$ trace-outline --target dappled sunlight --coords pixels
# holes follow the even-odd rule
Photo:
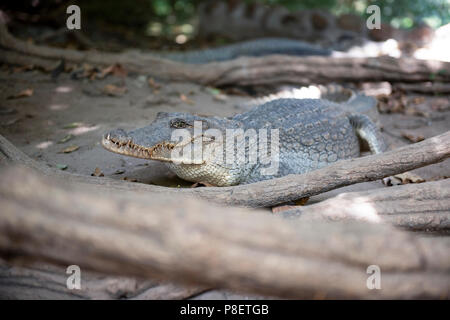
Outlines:
[[[74,136],[78,136],[86,133],[89,132],[97,130],[100,128],[99,125],[90,126],[86,125],[81,125],[69,131],[68,133],[74,135]]]
[[[414,54],[414,57],[418,59],[431,60],[438,60],[443,61],[450,62],[450,24],[441,27],[435,31],[435,35],[433,39],[430,44],[423,48],[418,49]]]
[[[51,141],[46,141],[38,143],[35,147],[38,149],[45,149],[51,146],[52,144],[53,146],[53,142]]]
[[[55,88],[55,92],[62,93],[68,93],[73,91],[73,88],[69,86],[57,86],[59,87]]]
[[[316,205],[318,207],[323,207],[321,214],[324,217],[329,218],[333,220],[348,219],[354,219],[361,220],[369,222],[378,223],[383,222],[377,211],[373,202],[368,198],[364,197],[348,198],[348,194],[342,194],[334,198],[330,199]]]
[[[367,41],[363,44],[354,46],[350,48],[345,52],[334,51],[332,54],[333,57],[349,57],[358,58],[375,57],[387,55],[398,59],[401,55],[401,51],[399,47],[398,41],[394,39],[388,39],[388,40],[381,42]]]
[[[348,205],[345,209],[349,217],[360,219],[371,222],[376,222],[378,223],[382,221],[376,210],[372,202],[364,197],[359,197],[349,201]]]
[[[280,97],[284,97],[288,98],[292,95],[296,96],[294,97],[299,97],[307,99],[308,98],[313,99],[317,99],[321,97],[321,91],[319,87],[318,86],[310,85],[312,86],[289,89],[285,89],[277,92],[276,95]]]
[[[48,109],[54,111],[59,111],[68,109],[70,107],[66,104],[53,104],[48,106]]]

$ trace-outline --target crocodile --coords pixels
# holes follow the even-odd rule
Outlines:
[[[331,55],[332,51],[327,49],[323,49],[319,47],[302,41],[282,38],[263,38],[239,42],[219,47],[200,50],[195,50],[180,52],[152,53],[160,57],[179,62],[193,64],[200,64],[212,62],[217,62],[231,60],[243,56],[251,56],[255,57],[273,54],[280,54],[296,56],[306,56],[315,55],[326,56]]]
[[[377,126],[381,127],[377,105],[377,100],[371,97],[357,93],[353,90],[345,87],[341,85],[332,83],[327,85],[311,85],[307,87],[293,87],[289,86],[282,88],[278,92],[252,99],[246,102],[237,104],[236,107],[242,109],[249,109],[274,100],[283,98],[298,99],[312,98],[329,100],[340,103],[342,108],[344,108],[350,112],[356,111],[368,115]]]
[[[324,99],[275,99],[262,104],[246,112],[225,118],[212,116],[211,117],[179,112],[160,112],[150,125],[127,132],[122,129],[116,129],[104,135],[102,139],[102,146],[110,151],[124,155],[165,162],[171,171],[186,181],[207,183],[217,186],[226,186],[251,183],[292,174],[302,174],[328,165],[337,161],[356,157],[360,155],[360,144],[358,137],[367,142],[372,153],[380,153],[386,151],[386,145],[378,127],[365,112],[369,103],[373,103],[373,98],[358,94],[349,101],[338,102]],[[258,157],[253,157],[256,149]]]

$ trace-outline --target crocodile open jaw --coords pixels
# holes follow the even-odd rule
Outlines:
[[[170,153],[174,146],[172,143],[159,143],[151,147],[147,147],[134,143],[131,138],[122,138],[116,137],[110,133],[107,134],[102,137],[102,146],[109,151],[123,155],[139,158],[151,160],[156,160],[169,162],[173,161],[170,158]]]

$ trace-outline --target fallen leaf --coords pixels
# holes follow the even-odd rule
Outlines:
[[[185,94],[180,94],[180,96],[179,96],[182,101],[186,103],[191,105],[195,104],[194,101],[188,98],[187,98]]]
[[[101,170],[100,168],[96,167],[94,171],[91,175],[92,176],[99,177],[103,177],[104,175]]]
[[[103,90],[104,92],[105,93],[110,96],[121,96],[127,92],[127,88],[125,87],[119,87],[113,84],[109,84],[105,86]]]
[[[115,171],[114,174],[122,174],[126,171],[123,169],[119,169]]]
[[[68,166],[69,165],[63,164],[56,164],[55,167],[61,170],[66,170]]]
[[[150,78],[147,80],[148,84],[152,89],[157,90],[161,88],[161,85],[154,80],[153,78]]]
[[[123,178],[122,179],[122,180],[132,182],[138,182],[138,180],[134,178],[125,177]]]
[[[111,74],[118,77],[125,77],[127,74],[127,72],[121,64],[117,63],[114,64],[109,66],[101,70],[99,74],[97,76],[98,79],[102,79],[106,77],[107,75]]]
[[[412,99],[412,102],[415,104],[420,104],[424,102],[425,100],[425,98],[423,97],[416,97]]]
[[[279,213],[288,210],[297,208],[306,204],[309,199],[309,197],[303,197],[305,198],[301,198],[295,201],[294,200],[295,205],[283,205],[272,207],[272,213]]]
[[[80,122],[73,122],[68,124],[67,124],[62,127],[65,129],[71,129],[76,128],[82,125],[82,123]]]
[[[221,94],[221,90],[216,88],[211,87],[207,87],[206,90],[207,90],[209,94],[214,95],[216,95]]]
[[[29,97],[33,95],[34,91],[34,90],[30,88],[22,91],[17,94],[13,95],[7,97],[7,99],[15,99],[20,98]]]
[[[294,201],[295,204],[301,206],[305,205],[309,199],[309,197],[305,197]]]
[[[27,65],[16,67],[13,68],[13,73],[17,73],[21,72],[30,71],[34,69],[36,67],[32,64],[28,64],[30,65]]]
[[[69,134],[67,135],[57,142],[58,143],[63,143],[67,142],[73,138],[74,136],[71,134]]]
[[[424,140],[425,139],[424,137],[420,135],[417,136],[404,132],[401,133],[402,137],[403,137],[413,143],[416,143]]]
[[[217,94],[219,95],[215,95],[214,94],[213,99],[220,102],[224,102],[227,101],[228,97],[226,95],[222,94]]]
[[[83,72],[82,77],[89,78],[95,77],[95,75],[97,72],[97,68],[94,67],[88,64],[84,63],[82,67]]]
[[[415,107],[409,106],[404,110],[404,114],[406,115],[417,116],[421,116],[429,119],[430,115],[427,111],[421,110],[420,109]]]
[[[70,146],[60,151],[59,153],[70,153],[75,151],[79,149],[79,146],[75,145],[71,145],[73,146]]]

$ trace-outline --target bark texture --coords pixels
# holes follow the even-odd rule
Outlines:
[[[98,66],[108,66],[118,63],[124,66],[127,70],[145,74],[162,79],[193,82],[205,85],[218,86],[236,86],[281,85],[285,84],[306,85],[313,83],[377,81],[404,82],[417,82],[436,81],[445,83],[450,82],[450,63],[435,61],[427,61],[410,58],[397,58],[383,57],[371,58],[321,57],[317,56],[299,57],[280,55],[275,55],[260,57],[242,57],[238,59],[222,62],[197,65],[184,64],[162,59],[147,53],[135,51],[130,51],[117,54],[98,51],[80,51],[54,48],[36,45],[17,39],[9,33],[5,24],[0,21],[0,46],[4,48],[0,57],[0,61],[21,64],[30,64],[47,69],[53,66],[62,59],[69,65],[86,63]]]
[[[188,188],[183,189],[133,183],[98,177],[90,177],[72,174],[49,168],[31,159],[15,147],[4,137],[0,136],[0,158],[2,154],[5,162],[21,163],[25,165],[39,170],[48,175],[60,177],[66,183],[74,182],[100,186],[103,191],[111,194],[141,192],[158,196],[170,198],[174,195],[195,196],[199,198],[221,204],[249,207],[268,207],[311,196],[345,186],[361,182],[377,180],[390,176],[442,161],[450,156],[450,131],[411,145],[396,149],[385,153],[337,162],[332,165],[301,175],[291,175],[280,178],[250,184],[227,187]]]
[[[5,167],[1,170],[0,197],[2,212],[0,219],[0,254],[14,264],[15,258],[22,262],[38,260],[66,265],[76,264],[83,268],[119,275],[167,279],[183,283],[224,288],[245,292],[292,298],[448,298],[450,285],[450,239],[422,238],[395,229],[386,225],[355,221],[327,222],[292,221],[246,209],[215,207],[203,201],[173,197],[171,202],[137,194],[132,197],[118,194],[114,197],[102,194],[99,189],[63,185],[54,179],[37,174],[30,169]],[[366,285],[368,265],[378,264],[382,271],[382,290],[369,290]]]

